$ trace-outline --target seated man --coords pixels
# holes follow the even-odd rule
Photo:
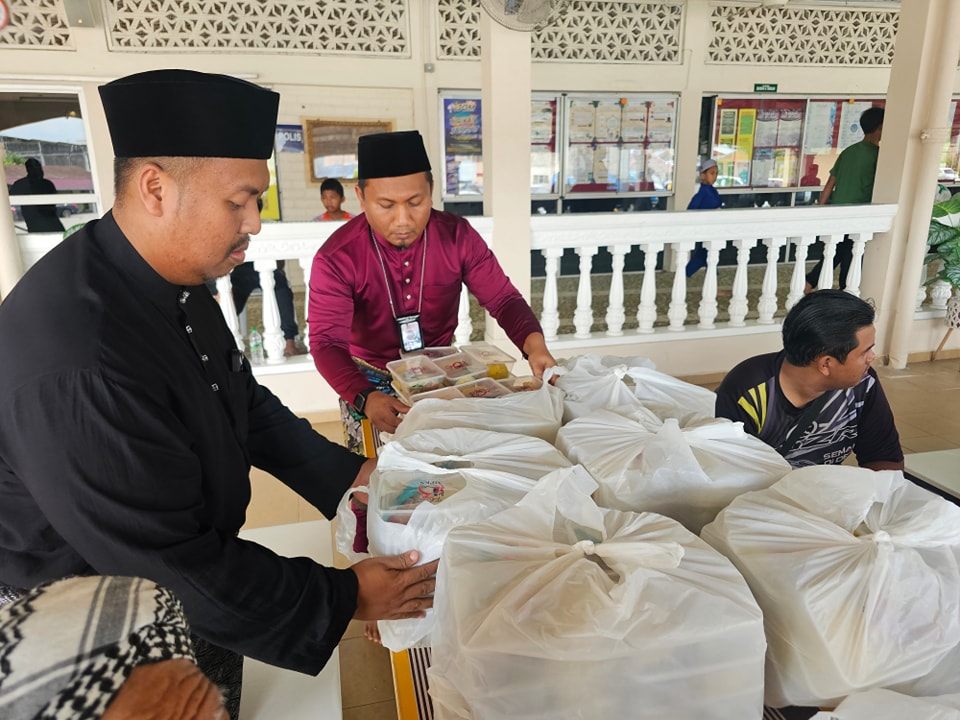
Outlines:
[[[794,468],[810,465],[842,463],[853,451],[860,466],[876,470],[904,468],[903,455],[892,413],[875,371],[871,367],[875,338],[874,311],[866,302],[842,290],[823,290],[805,296],[792,308],[783,322],[783,351],[752,357],[733,368],[717,389],[716,416],[743,422],[745,430],[775,448]]]

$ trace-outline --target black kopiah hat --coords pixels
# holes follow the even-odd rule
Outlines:
[[[358,141],[358,177],[363,180],[387,177],[399,177],[432,170],[421,135],[417,130],[386,133],[381,133],[361,136]]]
[[[268,159],[273,150],[279,94],[248,82],[229,76],[174,69],[143,72],[118,79],[99,88],[116,157],[149,157],[158,156]]]

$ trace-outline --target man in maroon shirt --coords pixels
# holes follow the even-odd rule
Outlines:
[[[363,213],[333,234],[315,256],[310,279],[310,348],[318,370],[341,397],[343,409],[365,414],[379,430],[395,431],[407,406],[390,393],[386,363],[399,358],[402,337],[419,339],[423,347],[451,345],[457,324],[461,288],[464,283],[527,358],[534,375],[557,363],[547,349],[539,322],[517,289],[510,282],[485,242],[464,218],[432,209],[433,180],[422,138],[417,130],[361,136],[358,148],[359,173],[358,196]]]

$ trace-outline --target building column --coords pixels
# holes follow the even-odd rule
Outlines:
[[[508,29],[493,21],[486,12],[481,12],[482,127],[484,215],[493,218],[493,251],[504,271],[529,303],[530,295],[530,206],[531,200],[530,107],[532,88],[531,55],[531,33]],[[486,322],[487,337],[503,340],[505,334],[488,314]]]
[[[710,6],[708,0],[689,0],[685,9],[683,46],[684,64],[687,68],[686,83],[680,90],[679,111],[675,160],[673,210],[684,210],[696,190],[697,164],[702,100],[705,90],[703,83],[704,69],[710,37]],[[708,147],[705,157],[709,157],[712,149]]]
[[[18,238],[15,230],[12,213],[7,210],[11,204],[5,180],[0,185],[0,301],[8,296],[23,273],[23,267]],[[0,142],[0,168],[2,168],[5,154],[4,146]]]
[[[899,209],[893,230],[867,244],[863,265],[870,270],[864,279],[861,296],[875,299],[877,306],[877,353],[888,356],[893,367],[906,368],[917,291],[927,245],[927,237],[943,144],[950,138],[949,108],[960,49],[960,4],[954,0],[913,0],[901,10],[887,96],[884,127],[874,189],[873,203],[898,203]]]

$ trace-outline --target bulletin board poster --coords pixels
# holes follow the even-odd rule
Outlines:
[[[713,156],[717,159],[721,176],[734,176],[741,183],[754,187],[786,187],[795,185],[804,129],[807,100],[800,98],[753,97],[731,98],[718,98],[714,134]]]
[[[548,145],[554,148],[556,139],[556,100],[532,100],[531,105],[531,145]]]
[[[620,140],[621,132],[621,105],[619,99],[615,100],[606,100],[598,102],[595,113],[595,138],[597,142],[616,142]]]
[[[616,95],[606,93],[592,96],[584,95],[567,98],[567,116],[562,123],[566,133],[561,192],[583,195],[588,193],[602,195],[649,192],[670,192],[673,184],[673,148],[675,141],[677,110],[677,96]]]
[[[676,103],[672,101],[661,100],[651,102],[649,107],[647,140],[651,143],[673,143],[676,118]]]
[[[569,121],[568,140],[572,143],[593,142],[596,136],[595,127],[596,106],[594,101],[576,100],[571,100],[569,108]]]
[[[481,101],[477,99],[467,99],[445,98],[443,102],[444,108],[444,126],[445,150],[447,155],[482,155],[482,140]]]
[[[622,109],[621,120],[621,138],[624,143],[641,143],[645,141],[647,134],[647,114],[648,110],[647,103],[643,102],[633,102],[628,100]]]

